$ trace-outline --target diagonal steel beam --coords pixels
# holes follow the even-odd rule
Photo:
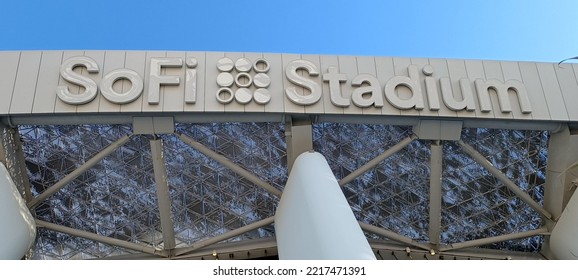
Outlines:
[[[458,142],[467,154],[471,156],[476,162],[482,166],[487,170],[499,180],[511,191],[522,200],[544,217],[552,221],[552,215],[531,198],[529,194],[525,192],[519,187],[497,168],[490,163],[483,155],[476,151],[473,147],[466,143],[460,140]]]
[[[202,248],[234,237],[245,233],[268,225],[274,223],[274,216],[272,216],[237,229],[232,230],[225,233],[221,235],[210,238],[197,242],[186,248],[178,248],[174,249],[174,254],[177,256],[189,253]]]
[[[537,229],[523,232],[520,232],[491,237],[479,239],[462,242],[452,244],[439,250],[441,252],[472,247],[476,247],[489,244],[511,240],[530,237],[538,235],[544,235],[548,234],[548,230],[545,226]]]
[[[359,224],[362,229],[368,232],[380,235],[394,241],[400,242],[407,245],[416,247],[430,251],[432,249],[429,245],[420,243],[410,238],[396,233],[388,230],[359,221]]]
[[[442,164],[443,146],[437,141],[431,145],[431,150],[430,165],[431,169],[430,173],[429,210],[429,242],[434,246],[438,246],[440,243],[441,217],[442,187]]]
[[[85,238],[99,242],[111,245],[120,247],[131,250],[165,257],[168,256],[163,250],[152,247],[140,245],[134,243],[113,238],[93,233],[67,227],[36,219],[35,221],[37,226],[45,228],[51,230],[79,237]]]
[[[213,151],[202,144],[189,137],[185,135],[180,133],[175,133],[183,142],[212,159],[216,160],[218,162],[231,170],[241,176],[270,193],[278,197],[282,196],[281,195],[281,191],[270,185],[251,173],[222,155],[219,154]]]
[[[408,145],[414,140],[418,138],[416,135],[411,135],[390,148],[380,155],[370,161],[356,170],[355,170],[345,177],[340,180],[339,183],[340,186],[343,186],[349,183],[359,176],[363,174],[384,160],[402,149]]]
[[[15,155],[20,175],[18,179],[22,186],[24,190],[25,196],[25,201],[31,201],[33,197],[31,191],[30,186],[25,159],[24,150],[23,150],[18,129],[14,128],[10,128],[9,131],[13,140],[13,151]]]
[[[79,167],[70,173],[57,183],[50,187],[37,197],[28,202],[27,206],[31,209],[35,207],[46,199],[52,195],[57,192],[75,179],[94,166],[104,158],[112,153],[121,146],[130,140],[131,135],[126,135],[112,143],[83,164]]]
[[[158,204],[161,225],[163,237],[163,249],[174,249],[176,244],[175,240],[174,227],[171,212],[171,203],[169,191],[169,187],[167,181],[167,175],[164,157],[163,156],[163,148],[161,139],[150,140],[151,151],[153,164]]]

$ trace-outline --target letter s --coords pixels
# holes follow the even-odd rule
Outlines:
[[[319,71],[316,65],[309,61],[305,60],[296,60],[291,62],[290,62],[286,68],[286,76],[288,80],[294,84],[310,90],[312,92],[308,95],[304,95],[298,94],[295,87],[289,87],[285,89],[286,96],[294,103],[300,105],[312,105],[319,101],[322,95],[322,90],[320,85],[314,81],[309,79],[306,79],[298,74],[296,70],[306,70],[309,74],[309,76],[319,76]]]
[[[98,64],[91,58],[82,56],[80,57],[72,57],[63,62],[60,72],[61,77],[65,80],[71,83],[85,88],[84,92],[79,94],[74,94],[70,92],[67,86],[58,86],[56,91],[57,95],[63,102],[74,105],[85,104],[92,101],[96,96],[98,92],[98,87],[95,81],[87,77],[85,77],[73,71],[74,67],[82,66],[86,67],[89,73],[98,73],[99,71]]]

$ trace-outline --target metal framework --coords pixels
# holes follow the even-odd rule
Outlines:
[[[459,141],[421,139],[413,133],[411,127],[333,123],[316,123],[309,120],[296,119],[277,125],[250,123],[245,127],[239,123],[191,127],[187,124],[177,124],[176,132],[160,135],[135,135],[130,132],[130,127],[106,130],[109,136],[122,132],[127,134],[104,142],[83,164],[67,163],[67,173],[58,178],[42,172],[46,172],[37,160],[34,141],[49,134],[38,126],[21,126],[19,137],[16,128],[1,127],[0,160],[6,163],[17,179],[27,167],[30,178],[21,179],[22,193],[37,216],[37,224],[43,231],[51,231],[97,242],[92,244],[107,244],[121,249],[97,257],[124,258],[141,258],[154,257],[181,259],[275,257],[276,250],[271,237],[272,213],[293,160],[300,151],[316,149],[327,157],[363,229],[380,259],[431,258],[538,258],[548,256],[547,245],[525,252],[508,253],[487,249],[464,249],[548,235],[560,212],[553,208],[552,200],[567,200],[571,175],[561,182],[550,177],[568,174],[567,168],[578,156],[568,158],[561,164],[551,157],[559,153],[555,141],[569,141],[578,146],[568,127],[552,132],[534,132],[531,137],[521,132],[521,137],[537,143],[520,142],[506,132],[503,140],[494,139],[489,141],[512,141],[528,154],[502,166],[493,157],[503,152],[484,148],[483,141],[468,139],[463,131]],[[140,179],[132,183],[154,186],[152,190],[128,190],[127,194],[117,193],[103,196],[92,190],[85,199],[91,215],[102,215],[107,222],[83,228],[74,228],[81,214],[58,216],[54,207],[70,196],[55,197],[64,189],[90,187],[90,182],[107,185],[124,175],[114,169],[123,164],[134,166]],[[154,204],[148,217],[153,227],[137,234],[137,224],[132,224],[132,232],[120,235],[106,225],[124,224],[132,217],[143,217],[141,213],[113,213],[105,211],[96,201],[100,198],[122,204],[124,195],[139,199],[138,195],[150,197]],[[449,219],[461,213],[464,220],[457,223],[472,223],[476,218],[476,207],[483,207],[482,212],[510,209],[507,215],[493,215],[499,220],[487,221],[485,215],[473,226],[482,229],[474,234],[452,237],[452,230],[460,230]],[[496,225],[512,223],[504,218],[516,219],[515,214],[525,213],[530,222],[521,221],[517,223],[529,225],[513,232],[510,226],[496,231]],[[47,237],[42,235],[31,258],[49,257],[46,251],[38,250]],[[275,145],[259,141],[260,133],[274,134]],[[546,168],[543,152],[548,156],[548,166],[555,166],[547,179],[541,178]],[[512,172],[511,164],[520,164],[530,172]],[[473,135],[498,134],[500,130],[483,129]],[[69,203],[67,211],[79,211],[75,201]],[[202,226],[204,231],[195,231],[182,225]],[[178,168],[199,169],[192,175]],[[549,135],[550,148],[546,150],[544,136]],[[482,176],[461,173],[475,169]],[[48,155],[48,162],[61,161]],[[44,186],[47,177],[52,179],[52,184]],[[267,156],[274,164],[261,162]],[[60,255],[64,258],[75,258],[79,255]],[[496,200],[484,204],[489,196]],[[64,149],[67,143],[63,143],[58,147]],[[114,162],[120,158],[128,162]],[[481,202],[471,207],[478,198]],[[119,211],[130,211],[128,206]],[[219,137],[228,133],[230,138]],[[135,145],[145,149],[135,150]],[[331,137],[339,137],[340,143]],[[461,153],[459,160],[454,156]]]

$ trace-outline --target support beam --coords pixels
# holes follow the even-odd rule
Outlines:
[[[16,128],[12,128],[8,130],[12,134],[11,136],[13,140],[13,151],[15,154],[16,164],[19,171],[20,177],[19,175],[18,181],[22,184],[21,186],[24,190],[25,200],[28,202],[33,199],[31,191],[30,186],[27,169],[25,161],[25,157],[21,142],[19,133]]]
[[[281,195],[281,191],[270,185],[251,173],[222,155],[219,154],[213,151],[202,144],[187,136],[180,133],[175,134],[185,143],[198,151],[211,158],[228,168],[239,175],[245,178],[254,184],[262,188],[268,192],[278,197],[282,196]]]
[[[313,150],[313,136],[311,120],[307,117],[308,118],[300,118],[293,116],[289,116],[285,124],[285,136],[287,147],[287,165],[289,173],[292,169],[292,167],[294,162],[298,156],[305,152]]]
[[[363,222],[359,222],[359,224],[363,230],[372,233],[382,236],[394,241],[400,242],[407,245],[412,246],[430,251],[432,248],[428,245],[417,242],[410,238],[393,232],[379,227],[368,224]]]
[[[150,254],[167,257],[167,255],[164,251],[153,247],[145,246],[101,235],[93,233],[71,228],[65,226],[59,225],[36,219],[35,221],[37,226],[45,228],[51,230],[79,237],[84,238],[111,245],[121,247],[127,249]]]
[[[544,208],[551,213],[557,222],[563,213],[575,190],[573,182],[578,178],[578,142],[578,133],[569,129],[568,125],[564,124],[559,130],[551,133],[548,142],[548,159],[546,171],[546,180],[544,190]],[[542,247],[541,253],[550,259],[556,258],[551,249],[551,237],[546,238]],[[551,232],[557,224],[553,221],[547,221],[546,225]]]
[[[442,177],[443,145],[440,144],[440,140],[431,144],[431,152],[430,165],[431,169],[430,174],[429,209],[429,241],[435,249],[440,243],[441,217],[442,187]]]
[[[540,214],[547,219],[552,220],[552,215],[531,198],[529,194],[525,192],[521,189],[512,181],[498,169],[491,164],[485,157],[478,152],[471,146],[461,140],[457,141],[462,147],[466,153],[470,155],[476,162],[482,166],[487,170],[499,180],[511,191],[523,201]]]
[[[114,142],[98,153],[79,167],[66,176],[61,180],[52,186],[50,187],[37,197],[32,199],[27,205],[30,209],[36,207],[36,206],[68,184],[101,161],[105,157],[109,155],[122,145],[129,141],[131,136],[127,135],[122,137]]]
[[[163,155],[163,147],[161,139],[150,140],[151,151],[155,178],[156,188],[161,225],[163,236],[163,246],[165,250],[169,250],[174,249],[176,244],[172,217],[171,212],[171,203],[168,184],[167,181],[167,175],[165,163]]]
[[[274,217],[269,217],[264,219],[242,227],[240,228],[229,231],[221,235],[210,238],[197,242],[186,248],[180,248],[174,249],[174,254],[177,256],[189,253],[210,245],[226,240],[259,228],[272,224],[274,221]]]
[[[7,163],[7,152],[5,149],[6,144],[4,141],[5,136],[8,132],[8,128],[6,127],[0,121],[0,163],[2,163],[6,166],[8,166]]]
[[[339,181],[339,186],[343,186],[349,183],[359,176],[363,174],[371,169],[381,162],[402,149],[409,145],[413,140],[417,139],[417,135],[411,135],[390,148],[380,155],[370,161],[356,170],[355,170],[345,177]]]
[[[533,230],[522,232],[508,234],[492,237],[485,238],[474,240],[462,242],[452,244],[446,247],[439,250],[440,252],[444,252],[452,250],[473,247],[478,247],[484,245],[496,243],[510,240],[530,237],[538,235],[545,235],[548,233],[548,229],[546,227],[542,227],[535,230]]]

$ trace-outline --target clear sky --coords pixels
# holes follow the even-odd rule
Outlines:
[[[178,50],[334,54],[511,60],[557,62],[565,58],[578,56],[578,0],[465,0],[461,1],[375,0],[325,0],[321,1],[307,0],[274,1],[260,0],[227,1],[223,0],[194,1],[190,0],[93,0],[0,0],[0,50],[43,50],[66,49]]]

